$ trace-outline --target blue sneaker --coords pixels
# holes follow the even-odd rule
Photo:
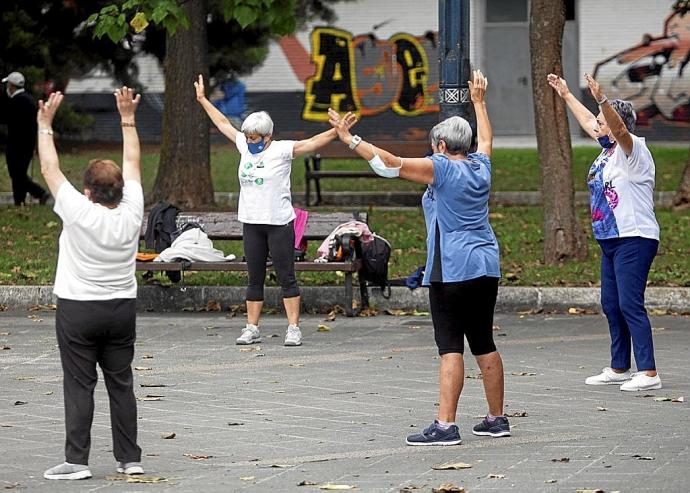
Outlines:
[[[484,436],[501,437],[510,436],[510,426],[507,418],[503,416],[498,416],[493,422],[489,422],[487,418],[486,418],[480,423],[474,426],[473,431],[474,435]]]
[[[434,422],[420,434],[409,435],[406,440],[407,445],[418,446],[434,446],[457,445],[461,443],[461,439],[457,425],[451,425],[447,430],[443,430],[438,424],[438,420],[434,420]]]

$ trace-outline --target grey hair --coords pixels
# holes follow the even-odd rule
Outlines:
[[[617,99],[609,100],[609,102],[612,107],[621,118],[626,127],[629,133],[633,133],[635,128],[636,118],[636,114],[633,107],[632,103],[628,101]]]
[[[269,114],[264,111],[260,111],[252,113],[246,117],[242,124],[241,131],[246,134],[254,134],[262,136],[272,135],[274,124]]]
[[[461,117],[457,116],[453,116],[440,122],[431,129],[430,136],[431,143],[437,148],[441,139],[444,141],[449,152],[455,154],[462,154],[467,155],[471,146],[472,140],[472,130],[468,121]]]

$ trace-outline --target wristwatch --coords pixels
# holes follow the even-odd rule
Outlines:
[[[359,136],[357,135],[353,135],[349,147],[353,151],[356,147],[362,140],[363,139]]]

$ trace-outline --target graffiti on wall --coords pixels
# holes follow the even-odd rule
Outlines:
[[[353,37],[351,33],[337,28],[316,28],[311,34],[311,59],[315,68],[312,76],[305,80],[305,102],[302,115],[306,121],[328,121],[327,111],[330,107],[340,112],[351,111],[360,116],[368,116],[382,113],[390,109],[401,116],[412,116],[439,111],[438,98],[437,34],[430,32],[423,36],[415,36],[405,33],[398,33],[386,40],[381,40],[370,34]]]
[[[645,34],[640,44],[624,50],[598,63],[595,68],[594,75],[602,84],[609,97],[630,100],[637,110],[637,124],[643,126],[651,125],[652,120],[658,120],[667,125],[690,125],[690,1],[677,1],[673,6],[669,15],[665,20],[663,34],[657,37]]]

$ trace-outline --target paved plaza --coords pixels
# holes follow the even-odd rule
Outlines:
[[[114,472],[107,397],[102,381],[98,383],[90,465],[94,478],[77,482],[43,480],[43,470],[63,460],[64,435],[61,370],[54,330],[54,312],[0,312],[0,383],[0,488],[9,491],[134,491],[213,492],[217,491],[314,492],[326,484],[350,485],[363,492],[431,491],[448,482],[470,491],[571,492],[579,490],[679,492],[690,490],[689,414],[687,401],[689,394],[690,317],[653,316],[657,362],[665,389],[644,393],[622,393],[616,386],[586,387],[582,381],[608,364],[608,331],[601,315],[500,314],[496,318],[496,341],[505,361],[507,414],[511,415],[512,437],[497,439],[472,436],[471,428],[487,410],[475,360],[466,357],[466,379],[457,417],[463,445],[448,447],[406,447],[405,435],[421,431],[435,416],[438,364],[430,321],[427,316],[379,316],[324,321],[324,316],[308,316],[303,320],[304,346],[283,348],[284,318],[273,315],[262,321],[262,344],[244,348],[233,343],[244,320],[221,313],[139,314],[135,380],[139,409],[139,434],[147,477],[166,478],[157,484],[126,483]],[[458,470],[436,470],[437,465],[462,462],[472,467]]]

